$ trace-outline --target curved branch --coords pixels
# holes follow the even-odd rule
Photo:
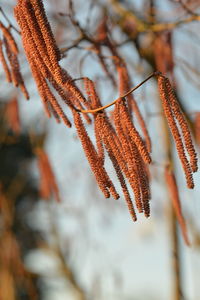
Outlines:
[[[82,110],[79,112],[84,113],[95,113],[103,110],[115,104],[118,100],[122,100],[127,96],[137,89],[141,86],[147,81],[151,78],[155,76],[161,75],[161,73],[157,71],[156,71],[151,74],[144,80],[141,83],[134,87],[126,93],[123,95],[116,99],[112,102],[111,103],[101,107],[95,109],[87,110]]]

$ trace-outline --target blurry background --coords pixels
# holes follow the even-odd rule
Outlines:
[[[31,99],[27,102],[21,93],[6,81],[2,66],[0,74],[0,131],[0,190],[1,194],[0,211],[0,296],[2,300],[27,299],[57,300],[74,299],[116,300],[169,299],[182,299],[174,296],[173,247],[172,243],[170,217],[171,206],[165,183],[163,166],[166,157],[164,142],[161,110],[156,82],[152,79],[134,93],[137,102],[148,126],[153,146],[152,156],[154,163],[150,168],[152,192],[151,209],[151,217],[147,220],[141,215],[136,223],[132,222],[122,196],[119,201],[105,198],[101,195],[77,137],[74,128],[68,129],[62,124],[58,124],[52,119],[48,120],[44,114],[41,102],[21,45],[20,36],[13,32],[20,49],[19,59],[22,73]],[[90,36],[94,36],[103,16],[108,16],[108,25],[113,38],[119,46],[118,51],[125,60],[132,79],[132,86],[136,85],[157,68],[154,44],[155,34],[147,30],[142,33],[138,31],[139,22],[177,22],[200,13],[200,1],[194,1],[107,1],[89,1],[75,0],[74,4],[75,18]],[[99,95],[105,104],[110,102],[117,97],[117,90],[103,70],[95,52],[88,41],[77,42],[79,31],[69,18],[69,2],[62,0],[56,1],[50,0],[44,3],[48,17],[60,49],[69,48],[61,62],[62,66],[75,78],[87,76],[95,81]],[[199,101],[199,69],[200,25],[198,20],[175,27],[172,31],[173,71],[178,95],[194,134],[197,124],[197,114],[200,110]],[[195,175],[195,190],[188,190],[176,152],[174,151],[175,170],[184,214],[186,221],[192,246],[186,247],[179,233],[179,248],[183,299],[192,300],[200,299],[199,277],[200,273],[200,207],[199,203],[200,179],[199,173]],[[57,203],[53,194],[46,200],[41,197],[40,189],[41,175],[38,168],[38,159],[35,150],[39,146],[46,150],[59,188],[61,203]],[[13,16],[13,11],[16,1],[1,0],[0,4],[3,11],[14,26],[18,27]],[[112,73],[112,64],[105,46],[103,54],[106,58],[108,68]],[[0,11],[0,19],[5,25],[9,23]],[[196,131],[196,143],[200,132]],[[14,110],[14,121],[11,117]],[[112,167],[108,165],[112,174]]]

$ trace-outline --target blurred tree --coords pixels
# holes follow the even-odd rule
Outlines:
[[[37,243],[37,233],[27,226],[26,221],[27,214],[34,206],[39,197],[38,193],[38,189],[33,183],[30,165],[34,157],[33,151],[28,134],[20,131],[18,115],[18,107],[15,99],[8,103],[1,101],[0,114],[0,128],[1,132],[0,155],[0,162],[1,166],[0,173],[0,183],[1,187],[0,196],[0,221],[1,219],[0,234],[1,247],[0,254],[0,297],[7,300],[16,299],[40,299],[38,284],[38,276],[26,270],[23,262],[23,258],[29,250],[36,247]]]

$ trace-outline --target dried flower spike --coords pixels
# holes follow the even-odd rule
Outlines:
[[[186,155],[184,146],[184,142],[177,126],[175,118],[175,115],[173,111],[173,107],[171,105],[168,86],[168,79],[161,75],[158,78],[158,83],[160,96],[161,98],[164,111],[169,126],[175,141],[176,146],[178,154],[184,170],[188,188],[194,188],[193,175],[192,176],[193,171],[191,166],[188,160]]]

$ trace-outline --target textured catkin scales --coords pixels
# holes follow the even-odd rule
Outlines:
[[[106,171],[101,163],[101,162],[98,157],[97,153],[91,140],[88,135],[86,130],[84,126],[80,115],[78,112],[74,111],[73,113],[74,119],[74,123],[76,127],[78,135],[80,139],[86,156],[90,164],[92,170],[94,174],[99,186],[106,198],[110,198],[110,192],[114,192],[113,193],[114,198],[120,198],[115,190],[115,189],[113,184],[109,178]]]
[[[193,172],[196,172],[198,168],[197,161],[197,155],[195,151],[190,132],[188,125],[184,116],[182,112],[178,102],[175,95],[168,78],[165,79],[166,84],[166,88],[168,93],[171,107],[173,111],[174,115],[178,122],[182,131],[183,139],[184,137],[185,147],[186,149],[190,158],[190,162],[191,166]]]
[[[0,39],[0,60],[2,64],[6,77],[7,82],[12,82],[11,74],[6,60],[3,50],[3,43]]]
[[[132,121],[124,103],[123,101],[121,106],[120,107],[121,116],[127,128],[131,139],[133,139],[134,143],[137,145],[139,152],[141,155],[145,163],[151,163],[151,158],[146,146],[139,134],[134,125]]]
[[[53,56],[54,59],[58,61],[60,60],[61,56],[60,51],[57,46],[50,26],[44,10],[43,2],[40,0],[32,0],[30,1],[34,8],[35,14],[37,18],[43,37],[45,41],[48,40],[48,42],[47,46],[49,51],[49,55]]]
[[[14,53],[16,56],[18,53],[18,48],[14,38],[10,30],[6,27],[0,22],[0,28],[3,34],[6,39],[7,40],[13,54]]]
[[[140,192],[138,178],[135,167],[133,155],[131,149],[130,150],[129,140],[124,133],[123,128],[121,123],[120,110],[121,103],[117,103],[115,106],[114,115],[114,121],[117,134],[122,145],[122,149],[123,153],[122,154],[125,158],[126,163],[130,174],[131,175],[129,179],[131,185],[132,182],[133,189],[135,196],[135,200],[137,208],[139,212],[143,212],[143,211]]]
[[[151,139],[150,139],[146,125],[141,113],[135,100],[133,95],[131,94],[126,97],[127,98],[127,102],[128,108],[130,114],[134,114],[138,120],[140,127],[144,136],[146,145],[149,152],[151,152]],[[130,90],[131,87],[130,82],[129,76],[127,68],[125,64],[125,62],[121,62],[118,64],[116,64],[116,69],[118,74],[119,88],[119,95],[121,96]]]
[[[158,76],[158,81],[159,91],[165,115],[172,134],[174,138],[178,154],[184,170],[188,188],[194,188],[193,175],[193,171],[189,161],[188,160],[185,151],[184,142],[177,126],[175,118],[176,117],[174,113],[173,108],[171,105],[169,94],[168,83],[168,79],[163,76]]]
[[[26,54],[30,64],[37,66],[45,80],[48,80],[49,83],[53,85],[53,86],[60,95],[62,100],[69,105],[73,107],[76,106],[79,111],[83,109],[82,103],[85,103],[86,101],[81,92],[76,86],[67,72],[61,68],[58,62],[57,57],[58,55],[56,50],[57,46],[55,45],[54,49],[55,50],[51,49],[53,41],[50,37],[48,39],[44,40],[43,36],[46,36],[47,33],[43,34],[44,29],[44,25],[47,22],[44,20],[43,25],[40,26],[42,16],[46,15],[44,11],[43,5],[36,6],[38,11],[38,9],[42,10],[40,16],[38,12],[39,11],[35,12],[34,2],[33,4],[25,0],[20,0],[15,8],[15,15],[21,29],[23,43]],[[90,122],[90,118],[86,113],[84,116],[89,124]],[[63,97],[63,92],[69,94],[69,99],[66,99],[66,96]],[[47,47],[50,51],[48,53]],[[32,72],[32,73],[34,77],[34,72]]]
[[[1,29],[3,36],[3,40],[1,41],[0,39],[0,59],[2,63],[4,71],[5,71],[7,82],[12,82],[15,87],[19,87],[27,100],[29,99],[29,95],[24,82],[20,69],[20,67],[17,55],[18,53],[18,48],[13,36],[9,28],[5,27],[0,21],[0,31]],[[4,46],[6,57],[4,54],[3,48]]]

